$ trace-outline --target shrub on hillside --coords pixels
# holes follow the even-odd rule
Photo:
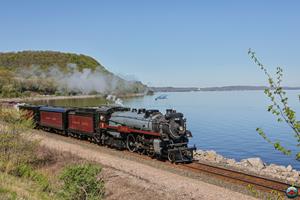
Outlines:
[[[37,146],[37,142],[25,139],[22,135],[27,129],[32,127],[32,121],[22,117],[23,114],[14,109],[9,109],[0,107],[0,170],[8,173],[13,172],[22,164],[27,164],[31,162],[35,159],[35,153]]]
[[[50,186],[50,183],[48,179],[44,174],[40,173],[32,168],[30,165],[22,164],[18,166],[13,173],[13,175],[20,177],[26,178],[31,180],[37,183],[43,192],[44,191],[48,191]]]
[[[104,184],[103,179],[99,178],[99,174],[101,171],[101,167],[91,164],[82,164],[78,165],[73,165],[65,168],[61,174],[60,179],[62,182],[62,189],[60,194],[63,199],[74,200],[80,200],[84,199],[91,200],[101,200],[104,195]]]

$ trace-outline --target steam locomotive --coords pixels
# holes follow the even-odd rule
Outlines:
[[[193,151],[197,148],[193,147],[188,147],[188,138],[192,136],[191,132],[186,128],[186,121],[182,113],[177,112],[169,108],[164,115],[158,110],[133,109],[117,106],[103,106],[91,108],[72,108],[44,106],[26,105],[21,105],[19,109],[25,111],[27,117],[32,118],[36,128],[42,129],[50,132],[54,132],[73,137],[90,140],[100,145],[105,145],[119,149],[127,149],[131,152],[137,152],[161,159],[168,160],[175,163],[182,162],[191,162],[193,159]]]

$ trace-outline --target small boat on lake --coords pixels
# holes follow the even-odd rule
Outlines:
[[[166,94],[162,94],[164,95],[161,95],[155,98],[156,102],[158,100],[167,99],[167,95]]]

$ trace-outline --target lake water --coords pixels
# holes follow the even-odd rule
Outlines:
[[[156,101],[155,98],[163,93],[157,93],[153,96],[148,96],[124,100],[124,106],[153,109],[158,109],[164,112],[168,108],[172,108],[184,114],[187,119],[187,125],[193,134],[193,138],[189,141],[191,145],[195,144],[197,148],[205,150],[214,150],[218,153],[224,156],[238,160],[250,157],[261,157],[264,162],[285,165],[291,164],[296,169],[300,170],[300,162],[295,160],[295,152],[300,149],[296,147],[296,141],[291,130],[283,123],[276,122],[276,118],[270,113],[266,111],[269,101],[262,91],[227,91],[223,92],[192,92],[164,93],[168,95],[166,99]],[[256,131],[257,127],[261,127],[272,141],[277,139],[281,141],[283,146],[289,147],[294,154],[290,156],[286,156],[275,150],[273,146],[265,141]],[[287,91],[290,105],[296,110],[298,115],[300,113],[299,98],[300,91]],[[90,106],[96,106],[98,101],[93,101]],[[81,100],[77,100],[77,107]]]

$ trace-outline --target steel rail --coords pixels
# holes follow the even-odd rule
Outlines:
[[[247,173],[234,170],[228,169],[222,167],[196,162],[198,163],[194,163],[182,165],[186,168],[194,170],[194,171],[198,171],[205,172],[230,179],[236,180],[240,182],[242,182],[248,185],[259,186],[260,188],[264,188],[267,190],[272,190],[280,192],[285,193],[286,189],[291,186],[290,184],[283,182],[263,177],[249,174]]]

